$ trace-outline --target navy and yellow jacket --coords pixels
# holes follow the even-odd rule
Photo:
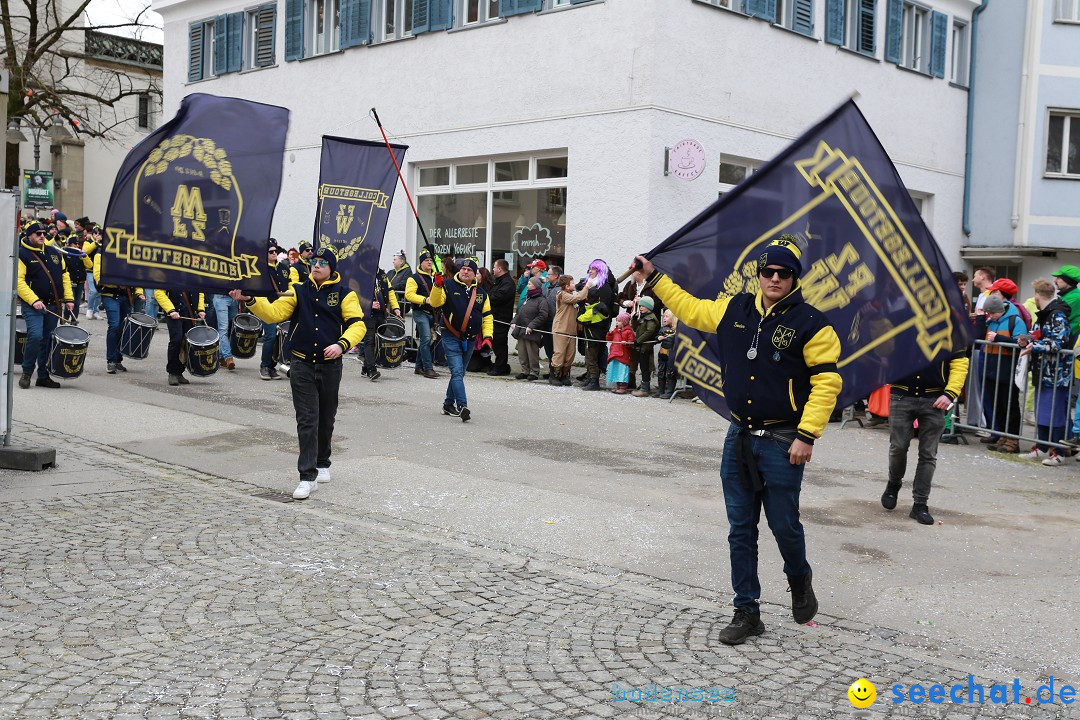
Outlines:
[[[494,322],[487,291],[478,284],[476,280],[471,284],[467,285],[456,276],[445,281],[443,287],[433,287],[430,296],[431,307],[443,309],[443,324],[449,328],[454,336],[464,340],[473,340],[479,335],[485,338],[492,338]],[[466,322],[465,314],[474,288],[477,294],[470,314]],[[462,334],[463,323],[465,328]]]
[[[760,291],[755,295],[746,293],[709,300],[697,298],[685,291],[664,274],[655,272],[648,282],[664,305],[682,322],[698,330],[717,334],[724,394],[734,424],[752,430],[781,426],[796,427],[799,439],[811,444],[820,436],[827,424],[843,385],[837,365],[841,349],[839,339],[823,313],[804,301],[798,283],[787,296],[769,308],[764,308]],[[761,321],[757,358],[753,360],[746,357]]]
[[[378,301],[381,305],[380,309],[372,309],[372,316],[384,316],[389,312],[397,311],[400,307],[395,292],[393,291],[391,283],[386,273],[378,268],[374,281],[374,289],[373,300]]]
[[[417,269],[407,280],[405,286],[405,299],[417,306],[418,309],[428,314],[433,314],[433,306],[424,303],[431,294],[434,283],[433,278],[433,274]]]
[[[18,297],[29,306],[40,300],[47,305],[63,302],[73,302],[72,287],[63,254],[55,247],[46,243],[41,249],[20,241],[17,286]],[[62,297],[55,297],[58,292]]]
[[[958,399],[966,380],[970,363],[965,350],[955,354],[949,358],[919,372],[910,375],[891,384],[891,393],[914,397],[936,398],[943,394],[954,400]]]
[[[275,292],[270,298],[271,303],[277,299],[282,293],[291,292],[290,285],[290,278],[291,268],[287,269],[279,263],[274,263],[271,265],[268,264],[267,272],[269,276]]]
[[[190,308],[191,294],[185,291],[170,289],[155,289],[154,297],[162,311],[166,314],[176,311],[185,319],[197,318],[196,313],[205,310],[205,299],[202,293],[197,294],[196,308]]]
[[[306,282],[310,275],[310,265],[302,257],[289,268],[289,281],[290,285]]]
[[[84,263],[84,257],[64,253],[64,258],[66,267],[73,289],[76,285],[85,283],[87,276],[87,269]]]
[[[361,306],[355,293],[341,284],[341,277],[336,272],[319,286],[310,276],[306,282],[292,284],[293,295],[283,295],[272,303],[264,298],[251,298],[246,306],[265,323],[278,323],[291,320],[290,342],[292,357],[315,363],[331,362],[323,355],[324,348],[335,343],[341,346],[344,352],[361,342],[366,332]]]
[[[116,296],[128,294],[131,289],[125,286],[105,285],[101,284],[101,254],[96,252],[93,262],[93,277],[99,294],[107,296]],[[135,295],[143,295],[143,288],[134,288]],[[129,294],[129,299],[132,299]]]

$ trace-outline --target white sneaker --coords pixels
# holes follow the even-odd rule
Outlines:
[[[1029,452],[1022,455],[1021,456],[1022,459],[1034,461],[1043,459],[1048,457],[1049,453],[1034,448]]]
[[[1064,458],[1060,455],[1055,452],[1051,452],[1049,456],[1046,459],[1042,460],[1042,465],[1047,466],[1056,466],[1064,464]]]
[[[309,497],[311,493],[317,490],[318,485],[317,481],[300,481],[292,495],[293,499],[305,499]]]
[[[316,482],[328,483],[331,479],[330,473],[328,468],[318,468],[317,471],[318,473]]]

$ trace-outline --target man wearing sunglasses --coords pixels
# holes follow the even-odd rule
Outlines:
[[[29,389],[35,365],[37,369],[36,387],[59,388],[60,384],[51,378],[46,367],[51,350],[52,336],[64,308],[70,313],[74,308],[70,279],[61,251],[46,243],[46,230],[39,222],[31,222],[23,231],[23,239],[18,250],[17,294],[21,302],[21,311],[27,330],[19,388]]]
[[[804,531],[799,519],[799,497],[805,463],[811,460],[814,441],[823,433],[842,385],[837,366],[841,347],[837,335],[823,313],[804,301],[798,280],[801,270],[801,251],[793,235],[783,235],[771,242],[757,259],[760,291],[704,300],[690,295],[641,256],[637,256],[655,294],[682,322],[701,331],[716,334],[715,347],[722,360],[724,394],[732,420],[724,445],[721,476],[729,528],[728,538],[735,611],[731,624],[720,632],[719,641],[733,646],[765,631],[759,612],[760,585],[757,569],[758,521],[762,507],[779,548],[792,595],[792,611],[796,623],[805,624],[815,616],[818,604],[811,585],[812,575],[806,556]]]
[[[298,468],[300,480],[292,496],[296,499],[306,499],[317,489],[319,482],[330,482],[331,446],[342,372],[341,355],[362,341],[365,333],[362,310],[356,294],[348,288],[336,271],[337,258],[331,247],[321,246],[311,259],[309,279],[292,285],[293,294],[281,296],[272,303],[265,298],[253,298],[238,290],[230,290],[230,297],[246,304],[251,311],[266,323],[292,322],[290,334],[290,381],[296,418],[299,447]]]

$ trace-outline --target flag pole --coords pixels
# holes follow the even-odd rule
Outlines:
[[[371,113],[379,128],[386,146],[396,170],[398,178],[402,187],[405,192],[416,221],[417,226],[424,241],[425,248],[431,256],[433,264],[433,270],[436,263],[436,254],[434,249],[431,245],[425,230],[419,217],[417,209],[402,174],[400,166],[389,142],[383,126],[375,108],[371,108]]]

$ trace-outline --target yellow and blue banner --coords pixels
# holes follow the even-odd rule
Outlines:
[[[128,154],[117,175],[104,221],[106,240],[102,251],[101,280],[108,284],[222,293],[241,287],[255,295],[273,295],[273,286],[266,268],[266,246],[281,185],[285,140],[289,122],[288,109],[240,99],[194,93],[184,98],[176,115],[141,142]]]
[[[758,291],[757,260],[768,243],[782,234],[793,234],[803,248],[801,286],[806,301],[825,313],[843,344],[838,368],[844,380],[839,407],[868,396],[874,389],[942,360],[971,343],[972,331],[950,268],[886,152],[854,101],[849,100],[724,196],[647,254],[655,266],[696,297],[708,298]],[[718,413],[728,416],[722,388],[722,367],[715,337],[680,325],[675,360],[678,371],[697,386],[700,398]]]
[[[323,136],[318,202],[315,221],[313,245],[316,249],[330,245],[337,257],[337,271],[348,288],[355,291],[365,313],[369,312],[383,241],[391,204],[397,184],[397,172],[385,144],[347,138]],[[398,165],[402,164],[408,146],[391,144]]]

